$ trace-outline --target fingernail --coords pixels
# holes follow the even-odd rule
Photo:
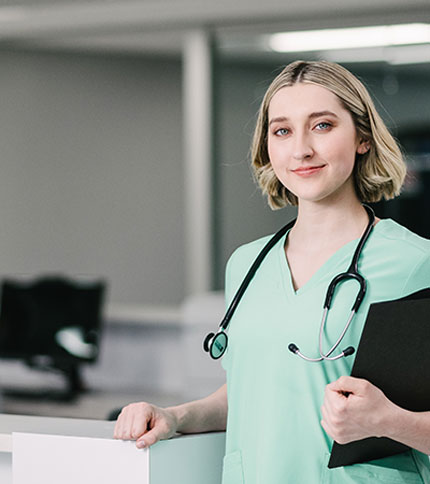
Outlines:
[[[139,448],[144,448],[145,446],[146,445],[144,440],[141,440],[136,442],[136,446]]]

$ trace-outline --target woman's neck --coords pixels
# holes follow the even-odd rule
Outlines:
[[[299,203],[298,217],[296,223],[289,236],[290,243],[308,249],[312,247],[316,249],[334,246],[338,247],[361,236],[368,222],[368,216],[366,211],[358,199],[354,198],[349,200],[343,200],[342,203],[330,204],[307,202]]]

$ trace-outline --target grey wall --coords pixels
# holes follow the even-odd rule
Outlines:
[[[395,135],[402,132],[416,129],[421,130],[430,128],[430,77],[428,72],[417,67],[405,66],[377,67],[371,68],[363,66],[361,68],[357,67],[351,70],[360,77],[368,88],[375,101],[377,109],[391,130]]]
[[[0,274],[17,273],[30,274],[49,271],[65,271],[75,274],[103,275],[111,281],[110,300],[115,303],[177,305],[184,299],[184,193],[186,186],[182,157],[181,66],[179,60],[146,57],[87,55],[63,53],[0,51],[0,127],[1,166],[0,189]],[[224,61],[218,71],[218,163],[216,168],[218,184],[218,216],[216,281],[219,288],[223,286],[225,261],[238,245],[271,232],[295,215],[293,209],[271,212],[255,185],[249,168],[248,151],[259,103],[266,88],[279,69],[277,65]],[[430,91],[428,78],[407,68],[393,68],[388,71],[377,67],[355,70],[366,82],[383,107],[381,111],[389,124],[400,131],[407,127],[430,126]],[[387,89],[394,76],[398,91]]]
[[[184,296],[183,170],[181,136],[181,67],[179,61],[132,57],[110,57],[66,54],[2,51],[0,55],[0,128],[1,166],[0,189],[0,274],[66,271],[71,274],[102,275],[110,281],[110,300],[117,303],[178,304]]]

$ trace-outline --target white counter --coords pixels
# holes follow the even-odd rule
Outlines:
[[[12,453],[12,433],[16,432],[46,434],[102,438],[112,438],[114,426],[114,422],[96,420],[40,417],[0,414],[0,452]]]
[[[116,441],[112,438],[114,423],[105,421],[57,418],[32,417],[0,414],[0,483],[5,484],[12,484],[12,471],[15,484],[67,484],[103,482],[107,484],[113,483],[154,484],[169,484],[176,482],[183,484],[217,484],[221,483],[222,464],[225,442],[225,433],[216,433],[179,436],[169,440],[160,442],[146,450],[137,450],[133,442]]]

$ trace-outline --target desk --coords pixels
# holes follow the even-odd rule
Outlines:
[[[217,484],[221,482],[222,465],[225,443],[225,433],[200,434],[179,436],[169,440],[160,442],[147,450],[137,450],[133,442],[123,442],[112,439],[114,422],[91,420],[0,415],[0,483],[5,484],[12,484],[12,451],[14,484],[67,484],[103,482],[107,484],[175,484]]]

